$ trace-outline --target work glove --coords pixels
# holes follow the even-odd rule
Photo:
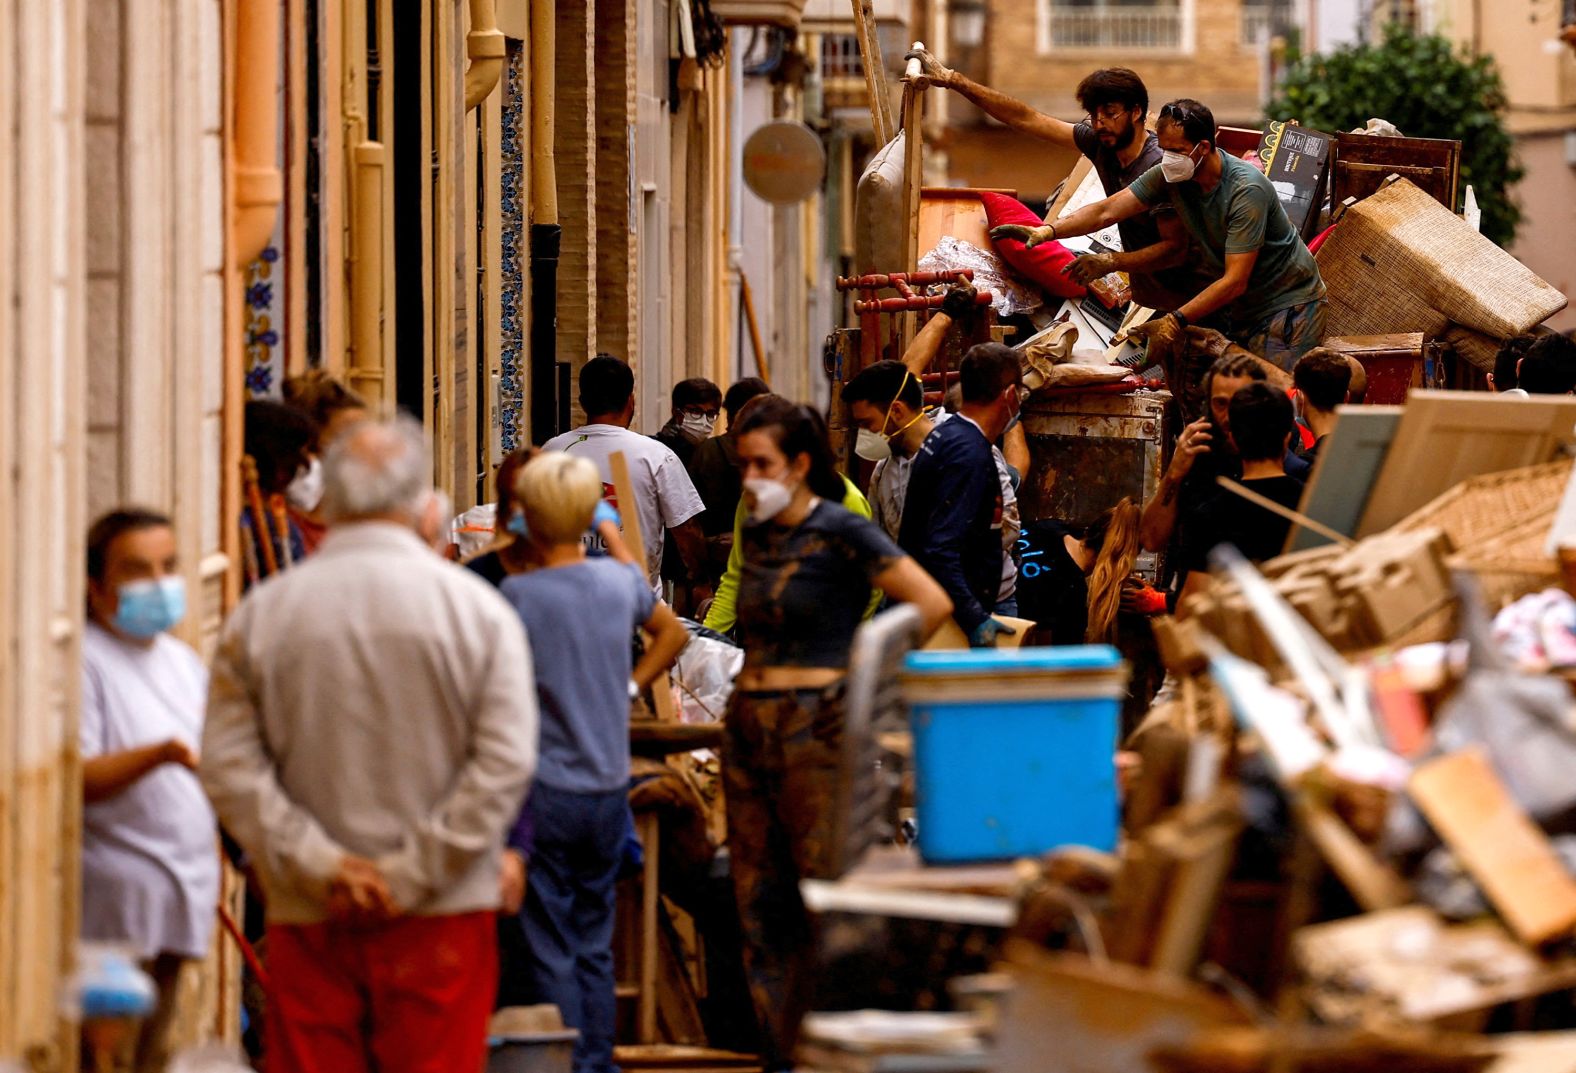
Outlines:
[[[1104,253],[1092,253],[1079,256],[1063,270],[1063,274],[1077,284],[1086,286],[1116,270],[1113,255]]]
[[[1191,324],[1185,331],[1185,335],[1187,348],[1212,361],[1218,359],[1226,354],[1231,345],[1230,341],[1218,330]]]
[[[955,322],[960,321],[973,316],[977,309],[977,292],[974,286],[967,282],[959,282],[950,286],[944,296],[939,310]]]
[[[595,532],[604,522],[610,522],[617,528],[622,528],[621,518],[617,510],[610,505],[606,500],[599,500],[594,509],[591,528]]]
[[[928,49],[920,47],[909,50],[904,57],[905,61],[918,60],[921,65],[921,74],[912,84],[921,89],[932,84],[946,87],[956,72],[941,63]]]
[[[1119,604],[1122,610],[1147,616],[1165,613],[1167,608],[1166,594],[1150,585],[1145,579],[1135,575],[1124,580]]]
[[[969,636],[970,645],[974,648],[983,648],[994,647],[997,635],[1014,636],[1017,632],[1016,628],[1007,625],[994,618],[988,617],[979,624]]]
[[[1158,364],[1167,369],[1174,368],[1174,360],[1180,352],[1183,341],[1183,330],[1176,319],[1168,315],[1161,315],[1128,330],[1124,336],[1128,340],[1147,344],[1147,361],[1152,364]]]
[[[1034,227],[1018,224],[1002,224],[991,229],[990,237],[993,241],[1016,240],[1022,242],[1027,249],[1032,249],[1044,242],[1054,239],[1054,228],[1049,225]]]

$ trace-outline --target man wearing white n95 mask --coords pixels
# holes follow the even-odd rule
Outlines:
[[[1039,229],[1010,225],[993,229],[994,238],[1020,238],[1029,246],[1055,238],[1084,235],[1136,215],[1169,200],[1193,238],[1192,252],[1220,277],[1173,310],[1129,333],[1149,340],[1151,360],[1170,366],[1188,325],[1218,314],[1224,317],[1224,334],[1274,367],[1273,379],[1283,380],[1299,358],[1321,342],[1325,317],[1325,289],[1316,262],[1289,220],[1272,184],[1259,169],[1216,148],[1217,127],[1212,112],[1197,101],[1182,99],[1162,107],[1156,129],[1163,160],[1118,193]]]

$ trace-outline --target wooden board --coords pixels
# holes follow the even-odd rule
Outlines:
[[[1410,395],[1354,536],[1363,537],[1387,528],[1469,477],[1548,462],[1564,447],[1576,441],[1576,396],[1504,397],[1477,392],[1419,391]]]
[[[1448,923],[1434,910],[1421,904],[1402,907],[1299,928],[1292,941],[1297,971],[1303,982],[1301,995],[1310,1011],[1326,1023],[1387,1025],[1391,1023],[1473,1025],[1497,1006],[1564,990],[1576,985],[1576,959],[1545,959],[1521,944],[1496,920],[1483,918],[1464,923]],[[1410,951],[1398,958],[1397,949]]]
[[[1354,535],[1371,490],[1387,454],[1402,415],[1401,406],[1342,406],[1337,409],[1338,421],[1334,431],[1322,445],[1299,505],[1300,512],[1343,534]],[[1294,524],[1287,533],[1286,552],[1302,551],[1333,543],[1315,532]]]
[[[625,507],[621,512],[625,541],[643,574],[649,574],[642,531],[626,457],[621,450],[609,455],[609,465],[618,502]],[[677,722],[678,718],[669,673],[663,670],[651,689],[656,717],[665,722]]]
[[[1400,174],[1427,192],[1453,213],[1457,209],[1461,142],[1451,140],[1378,137],[1341,132],[1336,135],[1335,160],[1333,175],[1333,204],[1339,204],[1349,197],[1364,198],[1375,192],[1391,174]]]
[[[957,650],[971,647],[968,639],[954,618],[948,617],[923,647],[928,650]],[[998,634],[994,648],[1020,648],[1035,625],[1035,621],[1000,615],[994,615],[998,621],[1016,630],[1015,634]]]
[[[1248,1023],[1247,1015],[1226,1000],[1197,985],[1167,975],[1120,964],[1098,965],[1078,955],[1049,952],[1017,939],[1006,944],[1006,967],[1016,986],[1008,998],[997,1041],[997,1070],[1043,1073],[1112,1073],[1152,1069],[1146,1058],[1156,1047],[1184,1045],[1212,1027]]]
[[[921,192],[918,222],[919,233],[918,250],[920,259],[933,250],[942,237],[950,236],[987,251],[993,251],[985,208],[979,197],[980,188],[924,187]],[[1014,191],[1006,189],[992,189],[987,192],[1016,196]]]
[[[1525,942],[1535,946],[1565,935],[1576,927],[1576,884],[1555,853],[1548,839],[1511,797],[1485,756],[1474,748],[1431,760],[1414,771],[1408,786],[1412,799],[1479,885],[1513,932]]]

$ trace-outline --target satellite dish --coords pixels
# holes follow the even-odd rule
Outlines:
[[[819,138],[804,124],[794,121],[774,121],[761,126],[750,135],[743,148],[742,168],[744,181],[751,191],[772,204],[789,205],[801,202],[820,189],[825,171],[825,153]]]

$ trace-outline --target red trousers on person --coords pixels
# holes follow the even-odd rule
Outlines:
[[[495,913],[482,912],[447,916],[409,917],[370,927],[326,923],[310,925],[270,925],[267,929],[267,967],[271,982],[265,1028],[265,1055],[269,1073],[481,1073],[487,1056],[487,1025],[493,1008],[497,979]]]

